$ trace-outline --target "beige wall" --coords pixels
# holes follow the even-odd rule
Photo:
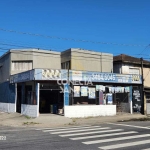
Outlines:
[[[59,53],[55,53],[43,54],[45,53],[41,54],[35,53],[33,55],[33,68],[44,68],[57,69],[61,69],[61,62],[60,53],[58,54]]]
[[[138,65],[126,64],[121,64],[121,62],[119,63],[114,63],[114,68],[113,66],[114,72],[115,73],[126,74],[130,74],[129,70],[130,68],[135,69],[139,69],[140,74],[141,76],[141,67],[137,66]]]
[[[137,69],[135,68],[139,69],[140,75],[142,75],[141,68],[141,66],[134,65],[128,64],[124,64],[118,63],[120,64],[115,63],[117,64],[114,64],[114,73],[129,74],[129,68],[133,68]],[[143,73],[144,83],[144,87],[150,87],[150,68],[143,67]]]
[[[144,86],[146,87],[150,87],[150,68],[143,68],[143,72],[144,82]]]
[[[40,68],[61,69],[61,62],[60,53],[58,52],[49,51],[39,50],[20,50],[22,51],[15,50],[17,51],[13,50],[15,51],[11,51],[11,62],[14,61],[32,61],[32,69],[36,68]],[[12,74],[16,74],[22,72],[24,71],[17,70],[13,71],[11,68],[11,76]],[[12,64],[11,67],[12,69]]]
[[[99,52],[95,52],[86,50],[75,49],[72,49],[62,52],[61,57],[61,63],[68,61],[71,61],[71,69],[74,70],[92,71],[105,72],[112,72],[113,70],[113,55],[111,54],[103,53]]]

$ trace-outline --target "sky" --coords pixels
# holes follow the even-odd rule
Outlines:
[[[58,51],[62,51],[71,48],[78,48],[95,51],[102,52],[112,53],[114,55],[125,54],[137,57],[142,57],[146,59],[150,59],[150,10],[149,8],[150,4],[150,0],[0,0],[0,56],[4,53],[9,49],[31,48],[35,48]],[[14,31],[16,32],[9,32]]]

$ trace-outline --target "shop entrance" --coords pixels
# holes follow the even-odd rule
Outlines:
[[[116,104],[117,112],[130,112],[129,101],[129,93],[115,93],[114,96],[114,103]]]
[[[40,89],[40,95],[39,110],[40,113],[46,113],[61,114],[63,113],[63,105],[64,105],[63,101],[64,97],[63,99],[63,94],[60,89]]]
[[[17,87],[17,95],[16,108],[16,112],[21,113],[21,106],[22,92],[22,87],[23,86],[19,85]]]

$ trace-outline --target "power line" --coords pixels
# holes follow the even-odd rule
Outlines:
[[[10,47],[10,45],[13,45],[17,47],[24,47],[29,48],[27,47],[31,48],[35,48],[46,49],[53,49],[54,51],[54,48],[57,52],[59,50],[60,51],[63,49],[65,49],[65,48],[61,48],[61,50],[60,49],[60,47],[52,46],[48,46],[49,43],[45,45],[46,44],[43,45],[42,43],[42,45],[38,43],[29,43],[30,41],[27,42],[27,43],[21,42],[17,40],[18,41],[12,41],[11,39],[11,41],[4,39],[0,39],[0,43],[2,43],[7,44],[7,45],[6,45],[4,46],[8,46],[8,42]]]
[[[17,44],[4,43],[4,42],[0,42],[0,45],[3,45],[3,46],[13,46],[13,47],[29,48],[29,49],[41,49],[44,50],[43,48],[40,48],[40,47],[33,47],[32,45],[30,48],[29,46],[21,45],[19,44],[18,46]],[[59,51],[55,49],[50,48],[50,49],[45,49],[45,50],[54,50],[54,51]],[[146,55],[147,56],[147,54],[133,54],[133,55]],[[99,52],[99,51],[88,50],[93,52]],[[13,49],[13,48],[8,48],[8,49],[4,48],[3,49],[9,50],[9,49]],[[110,53],[110,52],[102,52],[102,53]],[[120,54],[121,52],[120,53],[113,53],[113,54]],[[85,50],[85,49],[80,49],[80,50]],[[15,48],[14,48],[15,49]],[[18,50],[19,50],[19,49]]]
[[[65,40],[77,42],[82,42],[95,44],[99,44],[112,45],[121,46],[125,46],[140,47],[144,47],[148,45],[133,44],[121,44],[109,42],[100,42],[96,41],[82,40],[71,38],[66,38],[55,36],[51,36],[47,35],[39,34],[24,32],[17,31],[13,30],[9,30],[1,28],[0,29],[2,31],[7,32],[20,34],[25,35],[35,36],[39,37],[48,38],[61,40]]]
[[[33,49],[46,50],[53,51],[62,52],[60,51],[55,49],[51,49],[50,47],[50,49],[46,49],[34,47],[24,46],[26,45],[22,45],[18,44],[20,45],[14,44],[10,43],[12,44],[8,43],[0,42],[0,45],[5,46],[9,47],[8,46],[10,47],[8,48],[4,48],[0,47],[0,50],[4,50],[2,51],[6,50],[7,51],[11,49],[17,49],[15,48],[11,48],[13,47],[17,47],[29,49]],[[146,55],[147,57],[147,54],[131,54],[134,55]],[[99,51],[87,50],[93,52],[97,52]],[[122,52],[118,53],[114,53],[112,54],[117,54],[117,55],[121,53]],[[110,53],[108,52],[99,52],[102,53]],[[84,49],[78,49],[81,50],[86,50]],[[146,58],[144,59],[148,59],[150,58]]]
[[[0,45],[7,46],[11,46],[23,48],[34,49],[40,49],[44,50],[44,49],[37,47],[31,47],[20,45],[12,44],[4,43],[0,42]],[[5,49],[8,50],[13,48],[8,48],[10,49]],[[51,49],[46,49],[49,50],[53,50]],[[56,49],[55,51],[57,51]]]
[[[150,48],[150,44],[146,46],[139,55],[141,55],[149,46]]]

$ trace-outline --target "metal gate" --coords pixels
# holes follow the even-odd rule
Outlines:
[[[146,114],[149,115],[150,115],[150,93],[145,93],[146,97]]]
[[[129,93],[115,93],[114,96],[114,98],[116,106],[117,112],[129,112],[130,111],[129,102]]]

